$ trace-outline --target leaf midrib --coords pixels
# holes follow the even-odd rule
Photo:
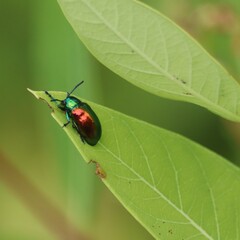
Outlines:
[[[123,161],[116,155],[104,145],[100,142],[99,141],[99,145],[100,145],[109,153],[123,165],[128,169],[137,177],[147,186],[151,189],[156,193],[172,207],[184,217],[188,220],[190,224],[194,227],[204,236],[208,239],[210,240],[214,240],[208,233],[191,218],[183,211],[171,201],[161,192],[154,186],[149,183],[145,178],[140,175],[131,167]]]
[[[160,73],[162,73],[167,77],[185,90],[190,93],[194,96],[200,99],[207,104],[211,106],[219,111],[224,113],[228,115],[232,115],[235,119],[237,114],[227,109],[222,107],[221,105],[215,104],[207,98],[195,91],[191,88],[187,87],[186,84],[183,84],[179,81],[175,79],[173,74],[169,73],[153,61],[143,52],[127,39],[119,32],[109,24],[103,16],[94,8],[89,4],[83,0],[82,1],[99,19],[102,23],[120,39],[127,45],[128,45],[137,53],[151,65]],[[183,95],[179,94],[173,93],[176,95],[182,96]],[[163,90],[161,89],[161,91],[165,91]]]

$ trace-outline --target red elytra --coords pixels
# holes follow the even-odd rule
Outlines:
[[[72,110],[72,114],[71,114],[75,124],[77,125],[77,130],[86,138],[90,138],[88,139],[94,138],[96,134],[96,130],[95,123],[93,119],[90,114],[83,109],[79,108],[76,108]]]

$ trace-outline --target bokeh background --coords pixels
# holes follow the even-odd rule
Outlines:
[[[87,239],[106,240],[153,239],[118,202],[94,173],[94,167],[85,163],[67,137],[50,115],[50,109],[44,104],[33,97],[26,89],[27,87],[36,90],[55,90],[68,91],[81,80],[86,81],[76,94],[90,100],[170,130],[180,133],[220,154],[236,164],[240,165],[240,125],[222,119],[202,108],[186,103],[182,103],[159,98],[133,86],[113,73],[96,61],[81,43],[64,17],[56,1],[41,0],[0,0],[0,71],[1,75],[0,86],[1,111],[0,128],[0,240],[31,240],[80,239],[83,233]],[[187,0],[146,0],[145,2],[157,9],[178,23],[199,41],[238,81],[240,74],[240,0],[221,1]]]

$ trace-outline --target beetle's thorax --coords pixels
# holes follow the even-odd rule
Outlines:
[[[78,100],[72,97],[69,97],[64,100],[65,104],[66,111],[67,110],[72,110],[76,108],[77,106],[78,108],[79,102],[80,101],[76,101]]]

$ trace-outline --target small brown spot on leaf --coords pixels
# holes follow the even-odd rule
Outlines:
[[[95,174],[102,179],[105,179],[106,177],[106,173],[105,172],[101,167],[99,163],[93,160],[90,160],[89,164],[90,163],[94,163],[96,165],[96,169]]]
[[[184,92],[184,94],[189,96],[192,95],[190,92]]]
[[[179,80],[184,84],[186,84],[186,81],[182,79]]]

